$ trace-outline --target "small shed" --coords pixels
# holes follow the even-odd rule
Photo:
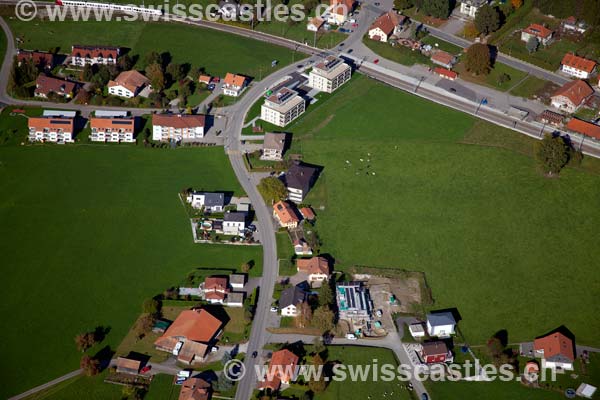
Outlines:
[[[116,368],[117,373],[123,373],[127,374],[136,375],[139,373],[141,366],[141,361],[128,358],[124,357],[117,357]]]
[[[592,398],[593,394],[596,392],[597,388],[594,386],[585,383],[581,383],[577,390],[576,391],[576,395],[582,397],[588,398]]]
[[[416,339],[425,337],[425,328],[423,323],[421,322],[417,322],[419,323],[414,323],[409,325],[409,332],[411,333],[412,337]]]
[[[232,288],[235,289],[243,289],[245,285],[246,281],[246,275],[242,274],[231,274],[229,277],[229,282]]]

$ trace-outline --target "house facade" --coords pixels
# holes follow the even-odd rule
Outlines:
[[[58,96],[68,99],[73,98],[77,89],[77,83],[66,80],[51,77],[41,74],[36,79],[36,87],[34,90],[34,97],[48,98],[51,93],[53,93]]]
[[[368,34],[370,39],[382,42],[387,42],[391,36],[399,32],[401,28],[400,27],[400,16],[392,10],[383,14],[375,20],[369,29]]]
[[[577,56],[571,53],[567,53],[563,58],[561,62],[561,71],[571,76],[581,79],[588,79],[596,70],[596,62],[582,57]]]
[[[130,98],[136,97],[144,88],[148,86],[150,82],[148,78],[147,78],[139,72],[134,70],[121,72],[114,80],[109,81],[108,86],[108,93],[115,96]]]
[[[228,281],[226,277],[214,277],[206,277],[205,279],[203,288],[205,300],[213,304],[224,304],[229,292],[228,285]]]
[[[301,203],[316,180],[318,171],[315,167],[310,166],[298,162],[294,162],[285,174],[283,178],[288,191],[288,199],[296,203]]]
[[[228,212],[224,214],[223,225],[223,233],[227,235],[235,235],[235,236],[243,234],[245,227],[246,214],[242,212]]]
[[[315,65],[309,74],[308,86],[323,92],[331,93],[351,79],[351,67],[341,59],[330,55],[326,60]]]
[[[443,338],[448,337],[455,334],[456,322],[452,313],[450,312],[437,312],[435,313],[427,314],[427,331],[430,336],[435,337],[439,337]]]
[[[31,142],[40,142],[44,141],[58,143],[68,143],[73,142],[74,126],[74,118],[58,116],[53,116],[51,117],[32,117],[28,118],[28,140]]]
[[[557,90],[551,97],[551,106],[561,111],[568,113],[574,113],[584,104],[589,97],[593,95],[594,91],[587,83],[581,80],[575,80],[567,83]]]
[[[130,143],[134,143],[135,119],[132,117],[92,117],[90,120],[91,133],[90,134],[90,140],[94,142]]]
[[[159,141],[169,141],[171,140],[178,141],[188,140],[193,141],[204,137],[205,119],[204,115],[165,114],[153,114],[152,118],[153,132],[152,140]]]
[[[438,50],[430,58],[433,63],[447,69],[451,69],[457,61],[456,57],[449,53],[444,51]]]
[[[108,46],[73,45],[70,57],[70,64],[80,66],[99,64],[110,65],[108,64],[116,65],[120,52],[120,48]]]
[[[48,52],[34,51],[25,50],[17,49],[17,60],[18,66],[21,66],[23,62],[27,62],[31,61],[34,66],[48,70],[52,69],[55,64],[55,58],[54,54]]]
[[[424,363],[428,364],[449,362],[453,362],[453,357],[451,352],[448,348],[445,342],[441,341],[436,341],[432,342],[427,342],[422,344],[421,354],[421,358]]]
[[[542,368],[547,368],[559,371],[568,371],[573,370],[573,363],[575,359],[575,346],[573,340],[569,338],[562,333],[558,332],[555,332],[548,335],[538,338],[534,340],[534,356],[542,359]]]
[[[279,302],[280,311],[282,316],[295,317],[299,316],[300,305],[306,301],[306,293],[302,289],[297,286],[293,286],[283,290],[280,297]]]
[[[245,76],[233,74],[231,73],[227,73],[225,78],[223,82],[223,94],[227,96],[238,97],[245,88],[247,84],[247,79]]]
[[[325,22],[322,18],[318,17],[313,17],[315,18],[310,19],[308,23],[307,24],[307,30],[313,32],[317,32],[323,26]]]
[[[267,132],[264,136],[262,152],[261,159],[265,160],[280,161],[283,159],[283,154],[284,154],[287,142],[287,135],[284,133],[279,133]]]
[[[297,118],[305,112],[305,100],[297,94],[299,93],[285,87],[280,89],[275,93],[266,98],[264,103],[261,107],[261,119],[277,126],[284,127]]]
[[[355,4],[353,0],[330,0],[330,5],[327,11],[324,15],[326,19],[329,24],[338,25],[342,25],[348,20],[348,16],[353,12]]]
[[[330,274],[330,270],[329,263],[327,259],[323,257],[314,257],[310,259],[298,259],[296,263],[297,263],[297,271],[307,274],[309,282],[319,282],[328,281]]]
[[[188,194],[186,201],[191,204],[192,207],[198,209],[203,208],[207,211],[212,212],[222,212],[225,204],[225,197],[224,193],[210,192],[197,192],[193,191]]]
[[[296,380],[298,372],[297,369],[299,357],[297,356],[289,350],[284,349],[274,352],[273,353],[269,365],[268,370],[265,376],[258,386],[259,390],[269,389],[273,391],[279,390],[282,384],[288,384],[291,382]]]
[[[290,228],[296,228],[300,221],[293,207],[287,202],[279,201],[273,205],[273,216],[278,222],[281,227]]]
[[[532,37],[536,38],[540,44],[546,46],[552,42],[553,36],[553,31],[539,24],[531,24],[526,28],[521,31],[521,41],[526,42]]]

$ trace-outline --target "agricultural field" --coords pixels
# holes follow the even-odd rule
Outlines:
[[[177,195],[182,188],[193,187],[208,190],[229,190],[240,196],[241,189],[221,148],[146,149],[139,146],[55,145],[15,146],[0,146],[0,190],[3,194],[0,204],[0,243],[7,289],[0,311],[11,324],[5,327],[0,352],[3,356],[1,368],[5,383],[0,390],[0,397],[5,398],[55,378],[78,368],[81,355],[75,348],[74,336],[101,326],[110,331],[103,342],[89,350],[89,354],[116,348],[140,312],[142,301],[178,283],[196,267],[235,268],[253,259],[257,271],[262,270],[262,251],[260,247],[201,245],[192,243],[189,221]],[[22,118],[1,115],[0,127],[10,118]]]
[[[564,169],[559,179],[547,179],[539,173],[531,156],[533,141],[515,133],[475,120],[471,117],[408,95],[359,76],[290,128],[294,136],[291,152],[302,153],[304,161],[325,167],[306,201],[319,211],[319,231],[323,244],[321,251],[337,257],[336,269],[344,270],[354,265],[394,267],[425,272],[435,300],[434,308],[457,307],[462,317],[460,326],[470,344],[483,343],[500,328],[508,329],[510,343],[527,340],[563,324],[573,331],[580,344],[598,345],[598,323],[590,323],[590,318],[600,310],[592,294],[600,289],[599,283],[589,278],[594,275],[599,253],[593,239],[600,217],[594,208],[600,198],[600,177],[597,161],[586,157],[582,166]],[[522,299],[536,299],[536,313],[531,313],[530,302]],[[381,107],[381,99],[385,99],[388,107]],[[568,286],[556,284],[567,280]]]

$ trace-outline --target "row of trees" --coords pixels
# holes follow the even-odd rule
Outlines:
[[[584,20],[589,24],[597,26],[600,26],[600,0],[533,0],[533,5],[541,10],[545,14],[553,15],[560,18],[565,18],[569,16],[574,15]]]

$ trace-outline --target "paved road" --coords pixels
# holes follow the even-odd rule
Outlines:
[[[41,385],[31,389],[18,395],[12,397],[7,400],[18,400],[23,399],[38,392],[45,390],[57,384],[75,377],[81,375],[83,371],[82,369],[78,369],[60,377]]]

